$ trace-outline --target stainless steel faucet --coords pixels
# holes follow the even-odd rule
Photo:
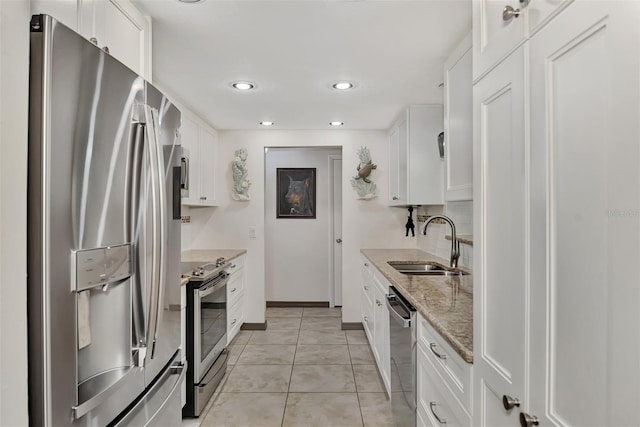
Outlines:
[[[444,215],[435,215],[428,218],[424,226],[423,235],[426,235],[427,228],[430,222],[436,219],[442,219],[446,221],[450,225],[452,232],[452,240],[450,260],[450,268],[457,268],[458,261],[460,254],[459,242],[456,236],[456,231],[454,222],[448,217]]]

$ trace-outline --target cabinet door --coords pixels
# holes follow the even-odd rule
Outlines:
[[[474,238],[479,241],[477,247],[484,248],[475,256],[474,273],[474,380],[477,423],[484,426],[518,425],[518,412],[506,412],[502,403],[503,395],[510,395],[523,401],[525,397],[525,363],[527,355],[527,279],[528,275],[527,250],[527,170],[525,137],[524,90],[524,47],[520,47],[474,86],[474,201]]]
[[[640,425],[640,364],[639,306],[640,296],[638,261],[640,257],[640,132],[638,127],[640,58],[639,2],[575,2],[531,39],[531,185],[531,291],[532,344],[531,404],[525,411],[539,417],[542,425]]]
[[[77,1],[62,0],[31,0],[31,14],[48,14],[66,26],[78,32],[79,10]]]
[[[215,206],[216,200],[215,166],[217,159],[217,135],[211,130],[203,126],[199,126],[199,133],[200,168],[201,185],[200,183],[201,197],[201,205],[206,206]]]
[[[201,196],[200,183],[200,163],[201,157],[198,148],[198,124],[183,113],[181,127],[181,144],[183,148],[183,153],[189,160],[188,189],[188,197],[182,199],[182,203],[188,205],[199,205]]]
[[[376,283],[374,294],[374,302],[373,306],[375,327],[374,325],[374,341],[375,345],[374,354],[378,363],[378,367],[387,391],[390,392],[390,359],[389,348],[390,344],[389,339],[389,316],[385,301],[387,296],[379,289],[380,285]]]
[[[389,136],[389,205],[401,205],[406,203],[407,169],[407,148],[408,140],[407,121],[404,115],[393,127],[390,131]]]
[[[444,74],[445,102],[444,120],[445,126],[445,188],[447,201],[469,200],[473,198],[472,190],[473,170],[473,138],[472,77],[472,52],[470,36],[457,48],[445,64]]]
[[[473,79],[475,80],[512,51],[525,40],[525,16],[514,17],[506,21],[502,18],[504,7],[509,6],[524,13],[525,7],[521,0],[474,0],[472,4],[473,26]]]
[[[529,2],[526,8],[527,9],[528,23],[530,29],[528,33],[532,36],[558,14],[573,2],[575,0],[536,0]]]
[[[121,0],[117,1],[116,0],[105,1],[103,10],[104,16],[104,43],[109,49],[110,54],[126,65],[140,75],[148,79],[150,76],[146,69],[145,47],[146,37],[149,30],[149,26],[144,16],[139,12],[128,2]]]

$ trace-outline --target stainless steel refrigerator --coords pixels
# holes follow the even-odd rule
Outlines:
[[[112,57],[48,15],[34,15],[31,22],[28,190],[28,306],[29,352],[29,419],[33,426],[179,425],[181,416],[181,387],[186,369],[180,362],[180,305],[166,297],[179,292],[180,270],[180,112],[161,92]]]

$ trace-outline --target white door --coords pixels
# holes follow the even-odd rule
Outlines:
[[[332,169],[332,195],[333,217],[333,280],[334,284],[333,289],[334,301],[334,306],[342,306],[342,159],[338,158],[331,159]]]
[[[527,208],[527,175],[525,133],[524,88],[524,49],[522,46],[474,86],[474,201],[474,239],[478,240],[479,256],[475,257],[474,272],[474,379],[476,410],[480,426],[510,426],[518,424],[518,409],[505,410],[502,401],[505,395],[524,401],[527,346],[527,251],[526,246]]]
[[[638,125],[640,84],[640,2],[602,1],[598,2],[575,2],[531,40],[531,143],[532,155],[531,254],[531,315],[532,319],[531,404],[525,411],[540,418],[541,425],[640,425],[640,332],[640,268],[640,131]]]

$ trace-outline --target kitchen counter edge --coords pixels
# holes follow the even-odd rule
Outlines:
[[[369,260],[376,269],[400,292],[463,359],[468,363],[473,363],[473,280],[471,274],[462,277],[412,276],[401,274],[387,263],[392,262],[420,263],[427,261],[432,261],[447,266],[448,261],[421,250],[415,249],[361,249],[362,255]]]

